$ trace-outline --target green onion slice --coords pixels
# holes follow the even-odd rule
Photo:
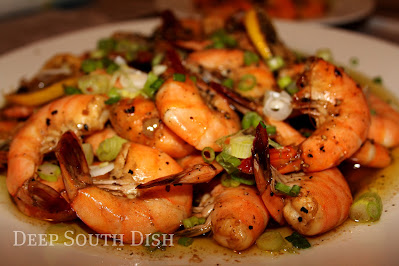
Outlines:
[[[61,174],[61,171],[59,166],[54,164],[48,163],[44,163],[38,167],[37,172],[40,178],[47,181],[52,182],[56,182]]]
[[[100,143],[100,144],[96,152],[97,156],[100,161],[112,161],[116,158],[119,153],[121,149],[123,144],[127,142],[128,141],[118,136],[114,136],[112,137],[107,139]]]
[[[235,173],[231,174],[231,179],[245,185],[255,185],[255,179],[250,179]]]
[[[161,63],[164,57],[164,53],[157,53],[153,58],[151,62],[151,65],[154,66],[155,66]]]
[[[310,247],[312,247],[311,246],[307,239],[298,233],[296,232],[293,233],[293,234],[285,238],[287,241],[291,242],[293,246],[299,249],[306,249]]]
[[[185,74],[178,73],[174,73],[176,74],[173,74],[173,79],[174,81],[185,82],[186,78]]]
[[[205,147],[201,152],[202,157],[204,161],[204,162],[208,163],[212,163],[215,159],[215,151],[210,147]]]
[[[247,129],[251,127],[252,127],[256,128],[260,121],[261,123],[262,119],[262,118],[258,113],[254,112],[247,112],[243,117],[241,124],[243,129]]]
[[[297,185],[294,185],[291,187],[282,183],[278,182],[276,182],[275,187],[275,189],[281,193],[289,196],[294,197],[298,196],[301,187]]]
[[[233,179],[227,175],[223,175],[221,179],[221,182],[222,186],[227,187],[238,187],[241,183],[242,182]]]
[[[246,135],[242,136],[236,136],[231,138],[230,140],[229,149],[228,153],[233,156],[240,159],[244,159],[250,157],[252,154],[252,148],[255,137],[250,135]]]
[[[271,57],[271,58],[267,60],[267,64],[270,70],[273,71],[279,70],[281,68],[285,65],[284,59],[280,56],[274,56],[276,57]]]
[[[284,89],[288,87],[293,81],[290,76],[283,76],[285,77],[280,77],[277,82],[278,86],[282,89]]]
[[[82,91],[78,88],[71,86],[65,86],[64,89],[64,93],[67,95],[82,94]]]
[[[194,239],[189,237],[180,237],[178,241],[178,244],[183,246],[187,247],[191,245],[193,243]]]
[[[367,192],[362,194],[356,198],[350,209],[349,217],[353,220],[357,222],[373,222],[379,220],[382,213],[383,207],[382,201],[380,196],[375,192]]]
[[[231,155],[224,151],[223,151],[216,156],[216,160],[226,171],[226,172],[230,174],[237,170],[237,168],[241,163],[240,159],[237,158]]]
[[[238,85],[238,89],[242,91],[248,91],[252,89],[256,86],[257,80],[255,76],[251,74],[244,74],[240,79]]]
[[[227,79],[225,79],[222,83],[222,85],[230,89],[233,89],[234,83],[233,79],[229,78]]]
[[[272,230],[274,231],[268,231],[264,232],[261,236],[260,235],[256,241],[256,244],[259,249],[267,251],[278,251],[283,249],[287,246],[285,240],[280,233],[280,232],[276,231]]]
[[[245,51],[244,54],[244,63],[247,67],[248,66],[252,64],[260,62],[259,61],[259,57],[256,53],[249,51]]]
[[[322,48],[324,49],[320,49],[316,51],[316,56],[321,58],[326,61],[331,62],[333,61],[333,57],[330,49],[326,48]]]

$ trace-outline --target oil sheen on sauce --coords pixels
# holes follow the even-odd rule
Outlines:
[[[302,251],[291,249],[287,251],[277,252],[267,252],[259,250],[255,245],[247,250],[239,253],[230,250],[217,245],[210,236],[196,237],[191,246],[187,247],[179,246],[176,240],[173,247],[168,247],[164,250],[158,250],[151,252],[146,248],[142,246],[133,246],[126,244],[116,244],[111,240],[107,241],[100,239],[97,246],[64,247],[67,248],[78,248],[90,254],[101,254],[101,256],[117,256],[124,260],[141,261],[158,261],[162,260],[175,261],[181,263],[200,263],[211,258],[214,264],[233,263],[245,262],[246,258],[253,258],[258,256],[265,257],[274,257],[283,255],[288,252],[293,253],[301,253]],[[384,204],[384,208],[381,219],[384,219],[384,213],[395,210],[396,206],[391,200],[399,190],[399,148],[392,150],[393,163],[388,167],[383,169],[357,168],[352,164],[344,163],[339,168],[347,179],[354,197],[360,193],[371,190],[377,192],[381,197]],[[18,219],[30,224],[43,228],[44,233],[52,224],[48,222],[41,221],[25,216],[19,212],[9,197],[5,183],[5,176],[0,175],[0,204],[7,204],[11,214]],[[348,219],[344,224],[320,236],[307,238],[312,245],[312,248],[316,248],[324,242],[339,237],[356,226],[372,226],[375,224],[358,224]],[[390,93],[383,89],[383,87],[374,83],[369,79],[358,73],[352,71],[348,71],[363,87],[365,86],[372,92],[376,94],[383,99],[389,101],[395,106],[399,106],[398,100]],[[68,223],[68,228],[73,228],[75,234],[83,234],[87,235],[95,234],[81,222]],[[289,235],[293,232],[289,227],[277,228],[284,237]]]

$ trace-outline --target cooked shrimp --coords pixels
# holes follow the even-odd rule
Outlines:
[[[320,172],[308,173],[304,175],[297,175],[295,180],[290,181],[286,184],[293,185],[297,185],[301,187],[300,194],[296,197],[286,197],[283,211],[285,220],[297,231],[302,234],[310,236],[320,234],[328,231],[342,224],[347,218],[349,214],[349,210],[352,203],[352,197],[350,189],[344,177],[337,168],[332,168]]]
[[[193,152],[194,148],[175,134],[161,121],[160,116],[154,102],[143,97],[137,97],[133,99],[124,99],[120,101],[112,106],[110,119],[113,126],[118,135],[128,140],[157,148],[165,152],[175,158],[181,158]]]
[[[195,83],[187,76],[184,82],[175,81],[170,77],[162,86],[156,96],[156,104],[162,120],[166,125],[170,129],[177,135],[188,143],[194,146],[196,149],[201,150],[208,146],[212,148],[216,151],[220,151],[221,147],[214,142],[224,136],[237,132],[240,128],[240,121],[238,116],[231,108],[225,99],[210,89],[205,85],[197,86],[200,82]]]
[[[67,131],[60,140],[56,154],[59,161],[67,193],[72,207],[80,219],[87,225],[97,232],[123,235],[123,241],[129,243],[137,243],[141,241],[140,234],[149,234],[157,232],[171,233],[178,229],[182,220],[188,217],[191,213],[192,189],[191,185],[152,188],[135,193],[134,188],[139,182],[181,171],[181,167],[168,155],[155,149],[138,144],[126,143],[119,154],[115,164],[122,162],[111,175],[114,177],[104,186],[106,190],[94,185],[90,175],[88,166],[78,140],[75,135]],[[109,190],[114,190],[115,195]]]
[[[382,168],[386,167],[391,164],[392,160],[388,149],[381,145],[371,140],[366,140],[362,145],[358,151],[349,158],[349,160],[362,166],[377,168]]]
[[[255,188],[245,186],[241,186],[233,188],[228,188],[218,185],[213,189],[211,193],[204,202],[205,204],[195,208],[199,216],[209,216],[205,224],[178,232],[177,235],[196,236],[212,230],[214,240],[222,246],[238,251],[244,250],[250,247],[263,232],[269,220],[269,215]]]
[[[26,122],[13,139],[10,148],[8,159],[8,170],[6,182],[9,193],[13,197],[21,211],[27,215],[46,220],[67,220],[75,217],[73,212],[65,201],[55,189],[41,182],[36,173],[37,169],[42,162],[44,154],[53,150],[64,131],[71,130],[80,135],[88,134],[94,131],[102,129],[109,115],[104,103],[105,97],[92,95],[74,95],[57,100],[43,107]]]
[[[360,147],[367,137],[367,133],[370,125],[370,114],[365,97],[360,87],[341,69],[319,58],[311,58],[308,63],[307,69],[300,77],[297,83],[300,90],[294,95],[293,104],[294,108],[299,109],[302,113],[311,115],[316,121],[316,131],[308,138],[300,144],[299,148],[301,152],[302,167],[304,171],[308,172],[319,171],[336,166],[344,160],[352,156]]]
[[[387,103],[380,99],[376,96],[372,94],[368,94],[368,101],[372,112],[371,119],[371,125],[368,134],[368,138],[373,140],[377,143],[389,148],[394,147],[399,145],[399,115],[398,111],[393,108]]]
[[[195,72],[203,71],[204,70],[209,72],[218,78],[232,78],[234,86],[233,87],[234,91],[247,98],[254,99],[262,98],[266,90],[274,90],[277,86],[272,73],[263,63],[259,63],[256,65],[252,65],[246,66],[244,63],[244,51],[240,50],[214,49],[207,49],[209,50],[198,51],[190,54],[188,57],[186,62],[187,66]],[[242,78],[249,77],[254,77],[254,86],[249,90],[242,90],[239,85]]]

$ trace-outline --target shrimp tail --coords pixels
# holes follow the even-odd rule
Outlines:
[[[219,168],[211,164],[203,163],[205,164],[197,164],[191,167],[186,169],[179,173],[163,177],[144,183],[138,185],[136,189],[144,189],[153,187],[158,186],[170,185],[185,184],[192,184],[203,183],[208,182],[222,170],[219,166]]]
[[[270,163],[268,141],[268,137],[266,129],[260,124],[256,128],[255,138],[252,151],[253,161],[253,169],[257,187],[261,194],[262,199],[266,207],[273,219],[280,224],[284,224],[284,220],[282,212],[284,205],[284,199],[280,196],[273,193],[271,189],[272,175],[271,167]]]
[[[63,198],[61,194],[52,188],[36,180],[30,179],[25,182],[18,190],[16,194],[13,198],[19,209],[22,212],[28,216],[37,218],[42,220],[55,221],[68,221],[76,219],[76,215],[67,201]]]
[[[59,142],[56,151],[56,156],[59,161],[64,183],[68,196],[72,199],[76,197],[78,193],[78,190],[92,184],[93,183],[85,156],[81,147],[78,138],[73,132],[69,131],[64,133]]]
[[[252,153],[253,159],[253,168],[257,187],[260,193],[263,193],[266,189],[266,188],[270,183],[272,177],[270,167],[270,159],[268,155],[269,153],[268,135],[266,130],[260,123],[256,128],[255,139],[253,143]]]

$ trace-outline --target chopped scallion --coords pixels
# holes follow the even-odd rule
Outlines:
[[[164,53],[157,53],[153,58],[151,62],[151,65],[154,66],[159,65],[162,61],[164,57]]]
[[[121,149],[123,144],[127,142],[128,141],[118,136],[114,136],[112,137],[107,139],[100,143],[100,144],[96,152],[97,156],[100,161],[112,161],[116,158],[119,153]]]
[[[258,113],[254,112],[247,112],[243,117],[241,124],[243,129],[247,129],[251,127],[252,127],[256,128],[260,121],[261,123],[262,119],[262,118]]]
[[[377,84],[381,85],[383,82],[382,78],[380,76],[376,76],[378,77],[373,78],[373,82]]]
[[[186,247],[191,245],[193,243],[194,239],[189,237],[180,237],[178,241],[178,244]]]
[[[238,174],[232,173],[234,174],[230,174],[232,175],[230,176],[232,180],[236,181],[245,185],[255,185],[255,179],[251,178],[248,178],[244,176],[242,176]],[[248,176],[250,176],[249,174]]]
[[[300,186],[296,185],[294,185],[291,187],[282,183],[278,182],[276,182],[275,187],[276,190],[286,195],[294,197],[298,196],[298,195],[300,191]]]
[[[306,249],[311,247],[311,246],[307,239],[298,233],[296,232],[293,233],[293,234],[285,238],[287,241],[291,242],[293,246],[299,249]]]
[[[234,180],[230,177],[226,175],[223,175],[221,179],[221,182],[222,186],[227,187],[237,187],[242,183],[238,182],[240,181]]]
[[[65,86],[64,89],[64,93],[67,95],[82,94],[82,91],[78,88],[71,86]]]
[[[250,157],[252,154],[251,149],[252,151],[253,142],[255,137],[250,135],[246,135],[244,136],[236,136],[231,138],[229,146],[231,147],[227,150],[229,150],[229,154],[235,157],[240,159],[244,159]]]
[[[267,251],[278,251],[283,249],[287,246],[285,240],[280,233],[280,232],[272,230],[264,232],[261,236],[260,235],[256,241],[256,244],[259,249]]]
[[[271,58],[267,60],[267,64],[271,71],[275,71],[280,69],[281,68],[285,65],[284,59],[280,56],[274,56],[276,57],[271,57]]]
[[[244,74],[240,79],[238,85],[238,89],[242,91],[248,91],[252,89],[256,86],[257,80],[255,76],[251,74]]]
[[[97,48],[106,52],[112,51],[114,50],[116,45],[116,41],[114,39],[110,38],[105,38],[107,39],[100,39],[97,44]]]
[[[185,74],[178,73],[174,73],[173,75],[173,79],[174,81],[185,82],[186,78]]]
[[[212,163],[215,159],[215,151],[210,147],[205,147],[201,152],[202,157],[204,161],[204,162],[208,163]]]
[[[230,174],[237,170],[237,168],[241,163],[240,159],[237,158],[231,155],[224,151],[223,151],[216,156],[216,160],[226,171],[226,172]]]
[[[40,178],[49,182],[56,182],[61,174],[61,171],[59,166],[54,164],[48,163],[44,163],[38,167],[37,172]]]
[[[233,79],[229,78],[227,79],[225,79],[222,83],[222,85],[230,89],[233,89],[234,83]]]
[[[383,206],[381,198],[377,193],[373,192],[366,192],[355,199],[355,200],[350,209],[349,216],[351,219],[357,222],[373,222],[379,220],[383,210]]]
[[[259,57],[256,53],[249,51],[245,51],[244,54],[244,63],[247,67],[248,66],[255,63],[255,64],[259,62]]]
[[[333,57],[330,49],[326,48],[322,48],[324,49],[320,49],[316,51],[316,56],[320,58],[321,58],[326,61],[331,62],[333,61]]]
[[[293,80],[288,76],[283,76],[285,77],[280,77],[277,82],[278,86],[282,89],[284,89],[288,87],[292,82],[293,84]]]

